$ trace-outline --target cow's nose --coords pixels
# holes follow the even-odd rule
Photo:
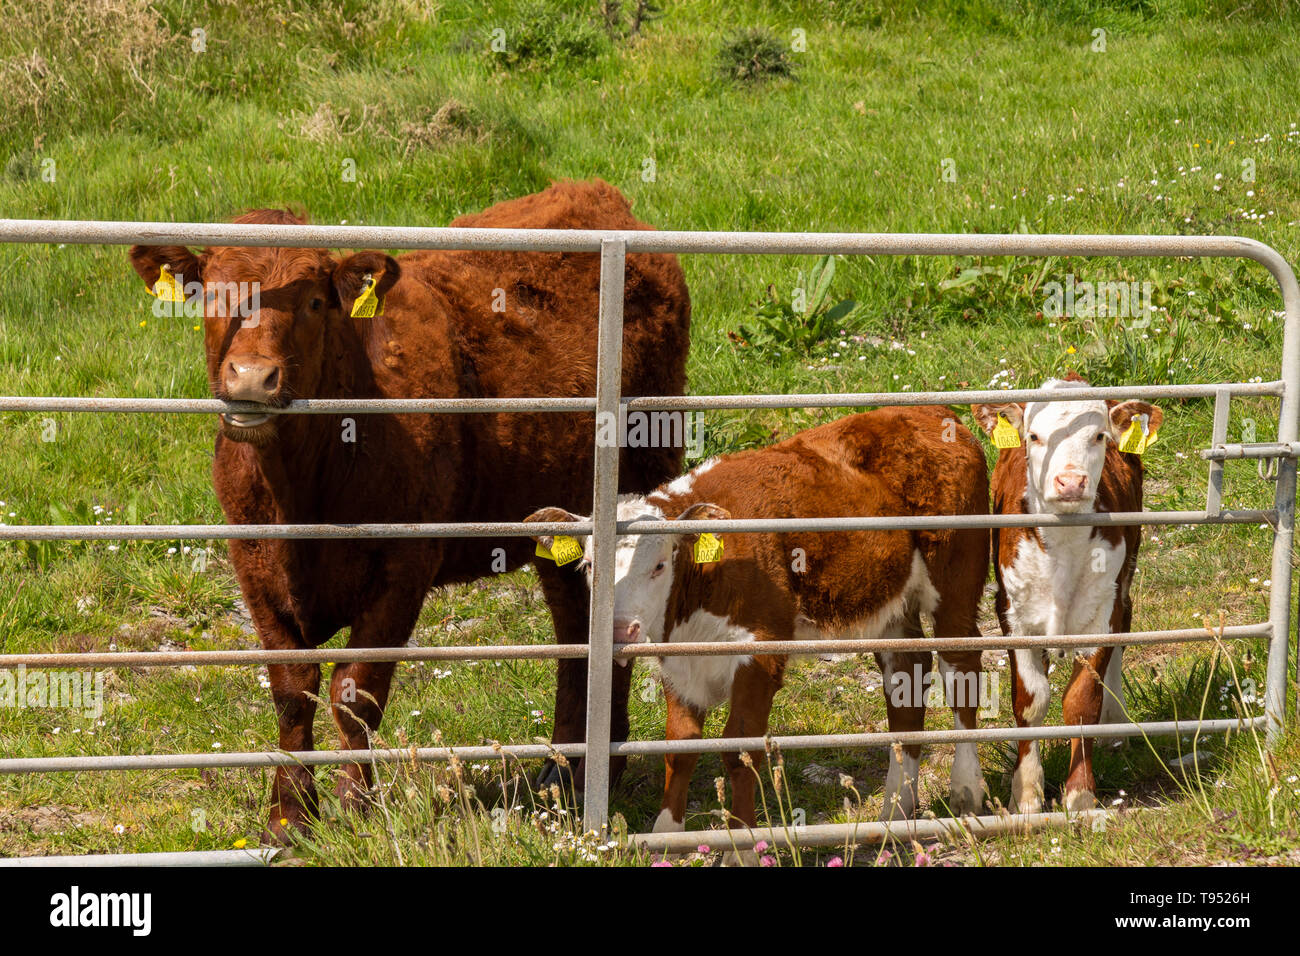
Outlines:
[[[614,621],[614,636],[616,641],[620,643],[639,643],[641,632],[641,622],[637,620],[620,620]]]
[[[1087,481],[1086,474],[1071,472],[1064,472],[1057,475],[1054,480],[1054,484],[1058,497],[1064,500],[1076,500],[1083,497],[1086,489]]]
[[[255,402],[265,404],[272,402],[277,396],[280,389],[280,371],[278,365],[260,356],[235,356],[227,359],[223,371],[223,382],[229,400]]]

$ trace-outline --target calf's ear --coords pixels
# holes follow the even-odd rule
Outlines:
[[[1109,406],[1110,431],[1113,437],[1117,440],[1126,432],[1134,418],[1143,415],[1147,416],[1147,433],[1155,433],[1163,422],[1163,413],[1160,408],[1142,400],[1129,400]]]
[[[728,510],[712,503],[695,503],[688,507],[673,520],[686,521],[709,520],[729,520],[733,517]],[[699,533],[693,533],[680,536],[693,542],[699,538]]]
[[[554,523],[565,522],[569,523],[586,521],[587,519],[557,507],[547,507],[538,510],[524,519],[524,523]],[[533,535],[535,541],[549,551],[552,547],[554,539],[553,534]]]
[[[159,246],[133,245],[129,250],[129,257],[136,272],[140,275],[148,289],[152,292],[160,276],[164,264],[173,276],[181,277],[186,284],[195,281],[202,282],[202,259],[183,246]]]
[[[1024,405],[1017,403],[1001,403],[997,404],[971,404],[971,410],[978,424],[987,434],[991,435],[996,426],[999,415],[1004,416],[1008,421],[1018,432],[1022,430],[1024,414]]]
[[[368,250],[347,256],[336,265],[332,277],[332,281],[342,309],[349,314],[355,301],[365,288],[367,275],[377,282],[375,293],[381,302],[386,294],[399,279],[402,270],[395,259],[379,251]]]

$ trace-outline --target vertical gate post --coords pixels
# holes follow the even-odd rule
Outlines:
[[[621,378],[626,243],[622,238],[606,238],[601,241],[598,350],[592,532],[594,554],[588,656],[587,713],[585,766],[584,829],[599,832],[607,822],[610,753],[614,593],[619,448],[618,431]],[[600,441],[602,434],[607,436],[612,422],[614,441]]]
[[[1288,667],[1288,656],[1294,622],[1291,615],[1292,572],[1297,484],[1297,461],[1293,456],[1279,459],[1275,503],[1277,518],[1271,573],[1270,613],[1273,635],[1270,642],[1266,678],[1265,709],[1268,721],[1266,739],[1271,744],[1276,743],[1285,728]],[[1283,261],[1269,267],[1282,290],[1285,316],[1284,334],[1280,372],[1283,385],[1283,393],[1279,415],[1278,442],[1293,442],[1300,438],[1300,291],[1293,270]],[[1300,664],[1300,648],[1296,658]]]

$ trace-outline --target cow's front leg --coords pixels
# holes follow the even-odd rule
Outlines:
[[[310,751],[314,749],[313,723],[320,680],[320,667],[313,664],[269,664],[268,671],[279,730],[279,749],[287,752]],[[273,784],[268,823],[262,838],[262,843],[288,844],[291,831],[306,829],[318,809],[313,767],[295,764],[276,768]]]
[[[537,566],[539,579],[551,614],[558,644],[586,644],[588,640],[590,605],[590,591],[584,574],[574,566],[559,568],[542,560]],[[558,662],[552,743],[578,743],[586,740],[588,667],[586,659],[565,659]],[[628,703],[633,666],[614,663],[611,684],[611,740],[626,740],[630,729]],[[573,763],[572,772],[548,759],[537,779],[538,786],[545,787],[555,784],[566,790],[572,785],[577,791],[584,787],[584,770],[581,759]],[[626,757],[618,756],[610,760],[610,783],[616,783],[626,768]]]
[[[1105,679],[1113,653],[1113,647],[1101,647],[1089,653],[1080,652],[1076,658],[1073,672],[1063,700],[1063,722],[1066,726],[1094,724],[1100,722],[1105,696]],[[1070,767],[1065,786],[1064,803],[1067,810],[1074,812],[1093,808],[1097,805],[1092,760],[1093,738],[1072,738]]]
[[[330,685],[331,710],[345,750],[369,750],[372,737],[379,727],[386,706],[396,662],[350,662],[335,666]],[[363,809],[368,802],[370,789],[373,783],[372,768],[368,763],[352,763],[341,766],[335,790],[343,810]]]
[[[349,662],[336,665],[332,676],[330,692],[332,714],[346,750],[369,750],[372,736],[378,731],[386,705],[396,664],[390,662]],[[353,622],[347,648],[387,648],[400,646],[408,641],[419,615],[425,589],[416,585],[386,591]],[[373,782],[371,765],[351,762],[342,767],[335,789],[343,809],[357,809],[365,806]],[[390,569],[390,580],[397,579],[397,569]]]
[[[1041,727],[1047,711],[1050,698],[1050,687],[1047,676],[1046,652],[1040,648],[1013,650],[1010,655],[1011,674],[1013,685],[1013,711],[1018,727]],[[1042,810],[1044,795],[1044,775],[1037,741],[1020,741],[1011,786],[1011,803],[1019,813],[1036,813]]]
[[[678,832],[685,829],[684,818],[690,780],[700,755],[696,753],[667,753],[665,757],[665,786],[661,810],[654,823],[653,832]],[[665,682],[664,689],[667,706],[666,740],[693,740],[701,738],[706,712],[682,701]]]

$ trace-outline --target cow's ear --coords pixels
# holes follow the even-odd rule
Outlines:
[[[527,523],[558,523],[563,522],[570,523],[586,521],[587,519],[557,507],[547,507],[538,510],[523,520]],[[549,551],[553,546],[554,536],[550,534],[533,535],[535,541]]]
[[[978,424],[987,434],[991,435],[996,427],[1000,415],[1005,417],[1017,432],[1022,432],[1025,405],[1017,403],[999,403],[997,404],[975,404],[971,405],[972,412]]]
[[[728,510],[712,503],[703,502],[693,504],[686,508],[675,520],[682,521],[717,520],[729,520],[733,517]],[[699,538],[699,533],[693,533],[680,536],[693,542]]]
[[[332,281],[342,309],[350,315],[355,301],[365,289],[368,275],[376,282],[375,294],[380,302],[400,277],[400,267],[394,258],[378,251],[362,251],[348,256],[338,263],[333,272]]]
[[[1117,441],[1128,429],[1135,417],[1146,415],[1147,434],[1154,434],[1161,426],[1164,414],[1160,408],[1142,400],[1130,400],[1112,405],[1109,409],[1110,432]]]
[[[148,289],[152,292],[165,264],[172,276],[182,278],[184,283],[203,282],[202,270],[203,260],[184,246],[157,246],[133,245],[129,251],[130,260],[136,272],[140,275]]]

